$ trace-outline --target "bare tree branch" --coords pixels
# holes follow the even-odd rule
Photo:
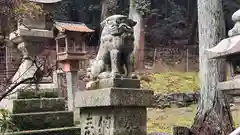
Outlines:
[[[2,96],[0,98],[0,102],[12,92],[15,88],[21,84],[25,83],[26,82],[34,80],[34,77],[30,77],[32,78],[28,78],[16,83],[17,84],[15,84],[10,88],[6,91],[5,91],[3,95],[2,93]]]
[[[18,86],[27,82],[29,82],[36,85],[36,89],[38,89],[39,84],[43,78],[43,77],[47,75],[48,76],[52,73],[53,67],[52,67],[47,64],[47,59],[45,58],[49,56],[48,55],[41,59],[40,58],[36,58],[35,60],[32,60],[33,62],[31,66],[13,82],[11,83],[10,84],[8,83],[11,82],[11,76],[8,80],[7,78],[6,84],[9,84],[4,86],[4,92],[0,97],[0,101],[11,94],[16,93],[12,91],[18,87]],[[26,72],[32,68],[34,66],[36,66],[37,69],[36,70],[32,77],[26,78],[20,81],[18,80],[23,76],[24,76]]]

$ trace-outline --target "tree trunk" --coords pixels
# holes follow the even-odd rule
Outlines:
[[[144,25],[144,19],[142,15],[138,12],[135,3],[134,5],[135,0],[130,0],[129,14],[129,18],[130,18],[138,23],[136,25],[134,28],[134,52],[133,50],[134,59],[135,63],[134,61],[135,66],[134,67],[139,69],[144,67],[144,61],[143,63],[144,57],[144,50],[145,42]]]
[[[191,21],[192,26],[191,30],[191,34],[188,39],[188,45],[195,45],[196,44],[196,40],[197,28],[198,21],[197,20],[197,9],[193,9],[196,10],[194,12],[194,16],[192,18],[192,23]]]
[[[124,9],[124,7],[125,6],[121,5],[121,1],[123,0],[102,0],[102,8],[101,19],[102,21],[108,17],[115,14],[121,14]]]
[[[199,60],[201,85],[201,98],[199,102],[198,107],[197,113],[192,127],[192,131],[194,135],[228,135],[233,129],[233,122],[232,117],[230,112],[230,108],[226,98],[224,94],[216,89],[216,86],[219,81],[223,81],[226,79],[226,75],[225,70],[226,72],[225,62],[222,60],[209,60],[205,54],[205,50],[214,46],[221,40],[225,37],[225,29],[222,6],[222,0],[198,0],[198,14],[199,36]]]
[[[168,16],[168,0],[165,0],[165,5],[164,3],[165,7],[165,18],[169,17]]]

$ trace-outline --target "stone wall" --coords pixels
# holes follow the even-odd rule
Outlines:
[[[196,92],[192,93],[175,93],[166,95],[166,94],[155,93],[153,98],[154,102],[152,107],[155,108],[159,108],[163,109],[168,107],[169,108],[174,106],[181,107],[185,107],[193,104],[197,104],[198,101],[200,97],[200,93],[199,92]],[[229,103],[233,103],[233,97],[229,96],[228,95],[228,99]]]

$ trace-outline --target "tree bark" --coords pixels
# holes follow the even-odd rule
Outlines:
[[[223,14],[222,4],[222,0],[198,0],[198,15],[199,37],[199,60],[201,87],[201,97],[199,102],[196,116],[194,120],[194,124],[192,126],[192,134],[197,135],[228,135],[233,129],[233,122],[232,117],[230,112],[230,108],[226,98],[224,94],[216,89],[216,86],[219,81],[224,81],[226,78],[226,68],[224,60],[209,60],[205,54],[205,50],[214,46],[221,40],[225,37],[225,28]]]
[[[133,54],[134,64],[135,64],[134,67],[138,69],[140,69],[144,67],[143,61],[144,59],[144,53],[145,41],[144,22],[144,18],[137,10],[137,8],[135,4],[134,5],[135,0],[130,0],[129,14],[129,18],[130,18],[138,23],[136,25],[134,28],[134,50],[132,56]]]
[[[196,44],[196,40],[197,28],[198,21],[197,20],[197,9],[193,9],[196,10],[194,12],[194,16],[192,18],[192,23],[191,21],[192,26],[191,30],[191,34],[188,39],[188,45],[195,45]]]

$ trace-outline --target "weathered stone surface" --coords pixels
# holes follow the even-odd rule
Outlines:
[[[110,78],[106,79],[103,79],[99,80],[99,85],[98,89],[107,88],[115,87],[120,88],[140,88],[140,80],[136,79],[122,78]]]
[[[80,135],[81,129],[78,127],[66,127],[62,128],[58,128],[50,129],[39,130],[23,131],[15,132],[11,133],[7,133],[4,135]]]
[[[236,22],[239,21],[240,21],[240,10],[237,10],[232,16],[232,21]]]
[[[93,90],[87,91],[80,91],[76,93],[76,97],[75,102],[76,107],[94,107],[113,106],[150,106],[152,105],[152,101],[153,91],[147,90],[136,89],[120,88],[106,88],[104,89]]]
[[[42,15],[36,18],[32,18],[24,17],[22,18],[22,22],[24,25],[25,26],[32,29],[45,29],[46,27],[46,20],[44,15]]]
[[[87,75],[90,80],[90,82],[85,86],[89,86],[91,89],[90,84],[94,81],[98,79],[123,76],[132,77],[133,68],[134,62],[132,53],[134,49],[134,39],[133,28],[136,24],[136,22],[123,15],[112,15],[107,18],[101,23],[102,29],[101,37],[101,41],[99,49],[97,56],[95,60],[88,69],[87,71]]]
[[[240,33],[240,10],[237,10],[232,16],[233,23],[234,21],[235,23],[234,27],[230,30],[229,29],[228,35],[229,37],[239,35]]]
[[[39,112],[56,111],[64,111],[65,109],[65,99],[63,98],[37,98],[35,99],[17,99],[13,101],[13,113],[24,113]]]
[[[17,41],[23,41],[23,37],[27,39],[32,39],[37,38],[35,39],[39,38],[42,39],[46,38],[44,39],[49,38],[53,38],[54,36],[52,31],[37,29],[32,29],[30,30],[26,28],[19,28],[18,30],[10,34],[10,40],[11,40],[15,43],[15,41],[19,40]],[[19,42],[16,42],[17,43]]]
[[[165,108],[169,108],[173,106],[181,107],[185,107],[193,104],[197,104],[197,103],[200,98],[200,93],[198,92],[195,92],[191,93],[174,93],[166,95],[159,93],[154,93],[153,99],[153,103],[152,107],[155,108],[159,108],[163,109]],[[229,103],[234,103],[235,105],[238,101],[238,97],[239,96],[240,96],[240,91],[236,90],[229,90],[224,92],[229,93],[226,96],[226,97]],[[237,96],[237,97],[235,97],[233,96]],[[230,94],[232,95],[229,95]]]
[[[239,45],[238,45],[240,37],[238,34],[237,36],[235,36],[224,39],[217,44],[217,45],[212,48],[208,49],[206,49],[206,53],[208,56],[208,58],[219,58],[223,57],[228,56],[235,53],[239,53],[240,51]]]
[[[26,130],[36,130],[52,128],[69,127],[73,126],[73,112],[59,111],[55,112],[49,112],[33,113],[29,113],[15,114],[11,115],[13,123],[15,123],[16,127],[21,131]]]
[[[121,88],[140,88],[140,80],[138,79],[122,78],[109,78],[105,79],[101,79],[97,81],[93,82],[96,83],[91,85],[94,86],[90,88],[89,86],[89,90],[99,89],[106,88],[110,88],[114,87]]]
[[[234,95],[238,93],[240,96],[240,90],[239,92],[237,91],[233,91],[231,90],[236,90],[240,89],[240,79],[234,79],[232,80],[231,80],[223,82],[219,82],[217,86],[217,87],[219,90],[223,90],[227,92],[227,90],[229,94],[232,93]]]
[[[81,134],[83,135],[87,134],[104,135],[146,135],[146,122],[147,118],[146,109],[145,107],[103,107],[101,108],[87,108],[81,109],[81,125],[80,123],[81,130]]]
[[[56,89],[42,89],[38,91],[34,90],[18,90],[18,97],[16,98],[20,99],[24,99],[39,98],[56,98],[58,97],[58,93]]]
[[[163,109],[169,107],[169,108],[176,105],[179,107],[184,107],[192,104],[196,104],[198,102],[200,95],[200,93],[196,92],[194,93],[173,93],[168,95],[164,95],[160,93],[155,93],[153,97],[153,103],[152,107],[156,108],[160,108]]]

